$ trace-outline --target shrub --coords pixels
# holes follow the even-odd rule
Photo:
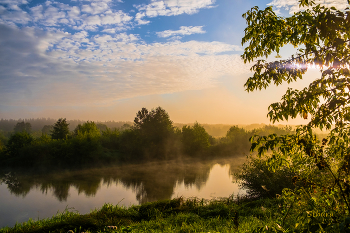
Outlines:
[[[30,134],[25,131],[21,131],[23,132],[18,132],[12,135],[9,140],[6,146],[6,153],[10,156],[12,157],[17,156],[19,155],[19,151],[26,146],[30,145],[34,140],[34,139]]]
[[[246,190],[248,196],[253,198],[257,198],[274,197],[278,194],[282,194],[282,190],[285,188],[295,188],[292,180],[295,175],[297,174],[287,167],[281,167],[274,172],[269,169],[268,161],[266,159],[250,156],[239,172],[235,176],[238,182],[242,188]]]

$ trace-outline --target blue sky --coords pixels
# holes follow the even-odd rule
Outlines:
[[[132,121],[137,111],[144,107],[151,109],[160,106],[169,112],[171,119],[175,122],[226,123],[233,124],[268,123],[266,116],[268,104],[279,100],[287,85],[249,94],[244,91],[243,84],[250,74],[249,68],[253,64],[244,64],[240,57],[244,48],[241,44],[241,39],[244,35],[245,22],[241,15],[257,4],[261,9],[271,4],[280,15],[288,16],[299,9],[297,0],[71,0],[52,1],[40,0],[0,0],[0,118],[63,117],[70,119]],[[346,0],[323,0],[318,2],[340,8],[346,7]],[[296,86],[307,85],[307,81]]]

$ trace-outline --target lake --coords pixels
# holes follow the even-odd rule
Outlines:
[[[233,194],[244,194],[244,190],[240,190],[238,184],[233,182],[234,178],[233,174],[245,160],[244,157],[227,160],[197,161],[192,160],[165,162],[156,162],[133,165],[128,165],[72,171],[65,171],[46,173],[41,173],[18,171],[8,171],[0,173],[0,228],[7,226],[11,227],[18,223],[25,222],[30,218],[36,220],[51,217],[58,212],[62,212],[66,209],[84,214],[88,213],[92,210],[100,207],[106,203],[128,207],[152,201],[182,197],[187,198],[194,197],[208,199],[223,197],[228,197]]]

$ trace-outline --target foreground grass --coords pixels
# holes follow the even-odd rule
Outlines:
[[[71,211],[67,210],[49,219],[34,221],[31,220],[21,224],[17,224],[12,228],[7,227],[0,229],[0,233],[39,232],[66,232],[71,229],[74,233],[81,232],[251,232],[258,227],[262,226],[276,218],[280,211],[274,207],[278,206],[278,199],[247,200],[240,198],[236,200],[229,198],[208,201],[196,199],[187,199],[177,198],[177,199],[153,202],[127,208],[107,204],[103,205],[101,209],[95,210],[88,214],[81,215],[75,211]],[[117,226],[117,229],[108,229],[107,226]]]

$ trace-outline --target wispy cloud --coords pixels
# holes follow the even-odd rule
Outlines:
[[[150,22],[142,18],[151,18],[159,16],[173,16],[183,14],[192,14],[196,13],[201,9],[214,7],[215,0],[185,0],[187,1],[181,0],[152,0],[150,4],[135,5],[139,12],[136,15],[136,20],[141,24],[145,24]]]
[[[101,27],[106,27],[113,25],[119,29],[116,30],[122,30],[127,28],[133,18],[132,16],[120,10],[112,9],[109,5],[111,1],[84,1],[84,4],[80,6],[73,6],[57,2],[46,1],[44,4],[40,4],[30,8],[28,12],[19,8],[14,10],[10,7],[13,5],[0,6],[0,23],[11,25],[28,25],[33,22],[38,27],[44,28],[47,27],[68,27],[77,30],[90,30],[94,31]],[[26,4],[26,1],[21,1],[21,4]]]
[[[160,37],[167,38],[165,37],[177,36],[181,36],[195,34],[202,34],[206,32],[202,29],[204,27],[202,26],[188,26],[190,27],[185,26],[181,26],[179,30],[167,30],[160,32],[155,33]]]
[[[304,7],[300,8],[299,5],[299,1],[297,0],[274,0],[268,4],[273,6],[278,9],[278,13],[280,9],[284,9],[290,12],[288,13],[291,14],[292,14],[301,10],[305,10],[306,8]],[[340,10],[345,8],[348,7],[348,4],[346,0],[314,0],[315,4],[320,4],[327,7],[331,7],[333,6]]]
[[[0,104],[18,106],[82,105],[88,105],[96,103],[111,103],[116,100],[138,96],[154,94],[172,93],[187,90],[198,90],[215,86],[218,78],[223,75],[230,75],[249,72],[249,67],[244,65],[239,55],[219,55],[223,52],[230,52],[240,50],[240,47],[217,42],[202,42],[192,41],[183,43],[177,42],[146,44],[139,40],[135,35],[123,33],[115,35],[101,35],[91,38],[87,38],[87,32],[82,32],[71,35],[60,32],[45,32],[41,30],[26,29],[22,30],[6,26],[0,24],[0,44],[3,49],[0,55],[0,60],[5,61],[0,64],[0,69],[3,73],[0,77]],[[84,44],[85,48],[81,50],[81,44]]]
[[[106,0],[96,1],[76,0],[74,5],[50,1],[30,7],[15,8],[0,0],[0,22],[0,64],[0,105],[15,106],[30,106],[89,105],[95,103],[111,103],[116,100],[145,95],[170,93],[188,90],[198,90],[214,86],[220,76],[250,72],[249,68],[235,52],[240,51],[242,47],[219,42],[177,41],[162,43],[147,43],[137,34],[128,33],[125,29],[148,23],[148,19],[158,16],[169,16],[195,13],[202,9],[213,7],[215,0],[152,0],[150,4],[136,6],[136,13],[131,11],[127,13],[120,9],[111,7],[116,1]],[[156,33],[160,37],[170,37],[204,33],[203,26],[184,26],[177,30],[167,30]],[[11,1],[18,5],[28,4],[23,0]],[[134,18],[131,13],[137,14]]]

